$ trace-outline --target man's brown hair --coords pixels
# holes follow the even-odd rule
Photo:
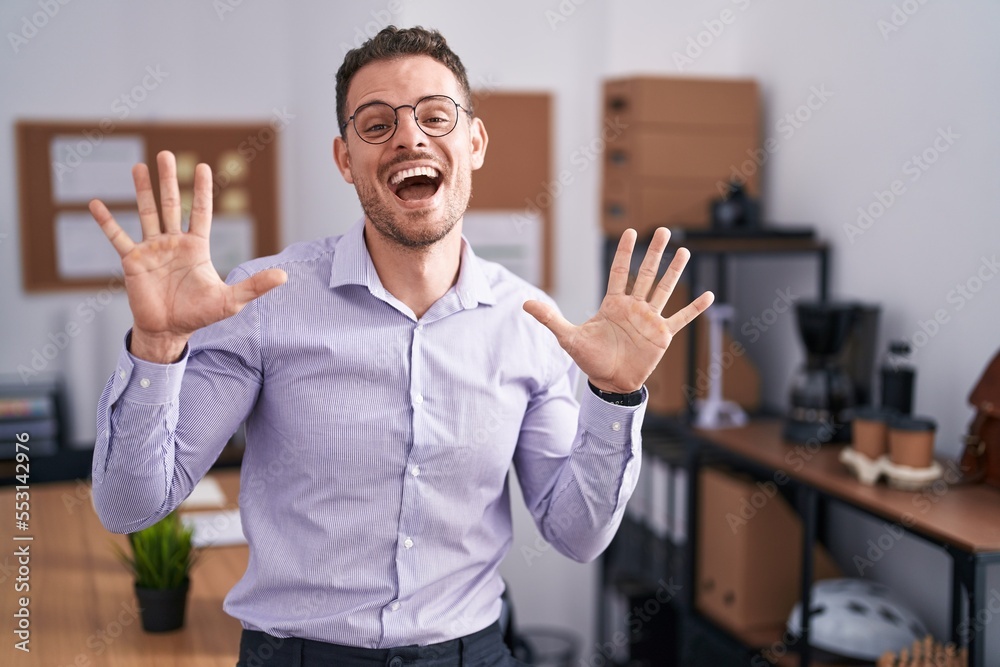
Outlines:
[[[346,138],[346,123],[350,111],[346,109],[348,88],[353,77],[362,67],[372,62],[399,58],[414,55],[426,55],[445,65],[457,78],[465,99],[458,102],[472,114],[471,92],[466,71],[458,56],[449,48],[445,39],[438,31],[425,29],[419,26],[402,29],[389,25],[359,47],[348,52],[336,76],[336,97],[338,124],[341,130],[341,137]]]

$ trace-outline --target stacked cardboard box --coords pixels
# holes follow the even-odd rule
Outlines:
[[[800,595],[802,526],[798,516],[781,495],[776,480],[756,482],[712,468],[703,468],[700,474],[696,605],[702,612],[734,632],[783,626]],[[817,544],[814,559],[815,579],[837,578],[840,572],[829,553]]]
[[[658,226],[698,228],[709,226],[709,202],[719,196],[734,175],[740,175],[752,197],[758,194],[758,168],[743,168],[760,144],[760,113],[757,84],[751,80],[700,79],[677,77],[638,77],[606,81],[604,89],[604,121],[606,143],[604,173],[602,219],[604,231],[611,236],[617,236],[628,227],[636,229],[642,237],[649,234]]]

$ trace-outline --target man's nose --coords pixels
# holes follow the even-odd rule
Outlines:
[[[402,108],[397,110],[397,127],[393,139],[397,148],[402,148],[425,147],[427,144],[427,136],[420,127],[415,118],[413,107]]]

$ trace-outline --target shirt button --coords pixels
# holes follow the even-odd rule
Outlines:
[[[394,601],[389,608],[393,611],[397,611],[400,607],[400,603],[398,601]],[[401,664],[401,660],[400,663],[398,664]]]
[[[420,467],[417,465],[412,468],[411,472],[412,476],[416,477],[419,476],[420,472]]]
[[[418,393],[414,397],[414,401],[417,405],[422,404],[423,400],[424,400],[422,395]]]
[[[415,332],[417,333],[421,333],[423,328],[423,325],[419,325],[415,328]]]
[[[613,422],[611,426],[612,430],[618,432],[616,431],[620,431],[621,427],[621,426],[620,422]]]
[[[142,378],[139,384],[143,388],[148,388],[151,384],[149,379],[145,378]]]
[[[120,379],[124,380],[126,378],[126,374],[124,370],[120,369],[119,370],[119,375]]]
[[[411,549],[414,545],[414,541],[410,538],[406,538],[403,543],[403,546],[407,549]]]

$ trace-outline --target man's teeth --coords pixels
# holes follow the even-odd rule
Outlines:
[[[390,185],[397,185],[407,178],[411,178],[417,176],[425,176],[434,179],[439,178],[439,171],[431,167],[415,167],[398,172],[391,177],[389,181]]]

